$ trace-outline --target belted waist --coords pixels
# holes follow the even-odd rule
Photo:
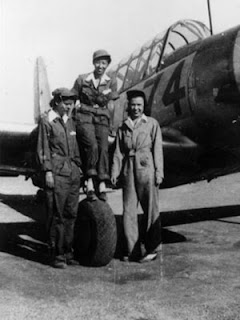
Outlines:
[[[52,153],[51,156],[52,160],[55,161],[53,160],[59,161],[57,160],[64,161],[74,162],[73,158],[69,155],[69,156],[57,154],[58,153]]]
[[[82,103],[80,107],[77,109],[77,113],[84,114],[84,113],[87,114],[91,113],[95,116],[107,116],[105,117],[110,118],[110,113],[107,107],[106,106],[102,107],[101,107],[97,105],[92,106],[90,105],[84,104]]]
[[[74,161],[70,156],[65,156],[54,153],[52,155],[52,170],[54,174],[61,176],[69,177],[72,173],[73,167],[77,165]]]
[[[146,147],[142,147],[137,149],[130,149],[128,153],[128,156],[131,157],[135,157],[137,152],[148,149],[149,151],[152,149],[148,146],[144,146]]]

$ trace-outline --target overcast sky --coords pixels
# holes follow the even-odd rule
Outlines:
[[[95,49],[106,48],[112,55],[113,65],[120,60],[178,20],[185,19],[195,19],[203,22],[208,26],[207,0],[46,0],[0,0],[0,39],[1,43],[0,52],[1,61],[0,68],[0,121],[31,122],[33,118],[33,73],[36,56],[43,56],[46,65],[51,89],[61,86],[71,87],[75,79],[79,74],[92,71],[92,54]],[[240,0],[211,0],[211,6],[214,34],[234,26],[240,24]]]

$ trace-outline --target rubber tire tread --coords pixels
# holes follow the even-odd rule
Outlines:
[[[100,200],[90,201],[84,199],[79,203],[78,214],[75,225],[74,249],[76,258],[79,260],[80,264],[95,267],[106,266],[113,258],[115,253],[117,241],[117,231],[116,220],[112,210],[108,203]],[[85,238],[81,237],[85,232]]]

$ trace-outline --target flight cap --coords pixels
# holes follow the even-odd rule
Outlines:
[[[107,59],[109,64],[111,63],[111,57],[109,53],[105,50],[103,49],[102,49],[95,51],[93,54],[93,62],[97,59],[101,59],[99,58],[105,59],[103,58]]]
[[[58,88],[53,91],[52,94],[55,100],[56,99],[61,98],[62,100],[66,102],[76,100],[77,97],[75,93],[68,89],[63,87],[59,88]]]

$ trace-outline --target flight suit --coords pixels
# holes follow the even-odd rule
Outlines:
[[[93,72],[85,75],[80,75],[75,82],[72,91],[78,95],[81,104],[76,113],[76,118],[77,138],[80,150],[83,157],[84,170],[87,177],[97,176],[100,181],[109,180],[109,166],[108,145],[109,125],[111,116],[108,107],[108,102],[118,98],[117,87],[116,80],[112,79],[105,74],[102,77],[98,86],[96,86]]]
[[[122,124],[117,133],[116,143],[116,147],[113,158],[112,175],[117,177],[121,174],[123,193],[123,226],[127,242],[128,256],[134,258],[141,255],[140,248],[141,243],[145,245],[145,249],[149,253],[156,249],[161,240],[161,225],[159,211],[159,188],[155,183],[156,176],[163,178],[163,164],[162,137],[160,128],[157,121],[150,117],[143,115],[134,128],[129,118]],[[143,216],[142,231],[140,235],[138,225],[138,204],[141,204],[143,211]]]
[[[78,207],[81,171],[80,167],[81,163],[78,147],[76,139],[76,131],[74,121],[68,118],[64,123],[63,119],[52,110],[40,120],[37,150],[38,158],[43,172],[52,171],[54,178],[54,189],[46,188],[46,193],[47,211],[48,215],[47,220],[47,229],[50,245],[56,249],[55,256],[60,257],[67,255],[71,255],[73,238],[74,225],[77,214]]]

